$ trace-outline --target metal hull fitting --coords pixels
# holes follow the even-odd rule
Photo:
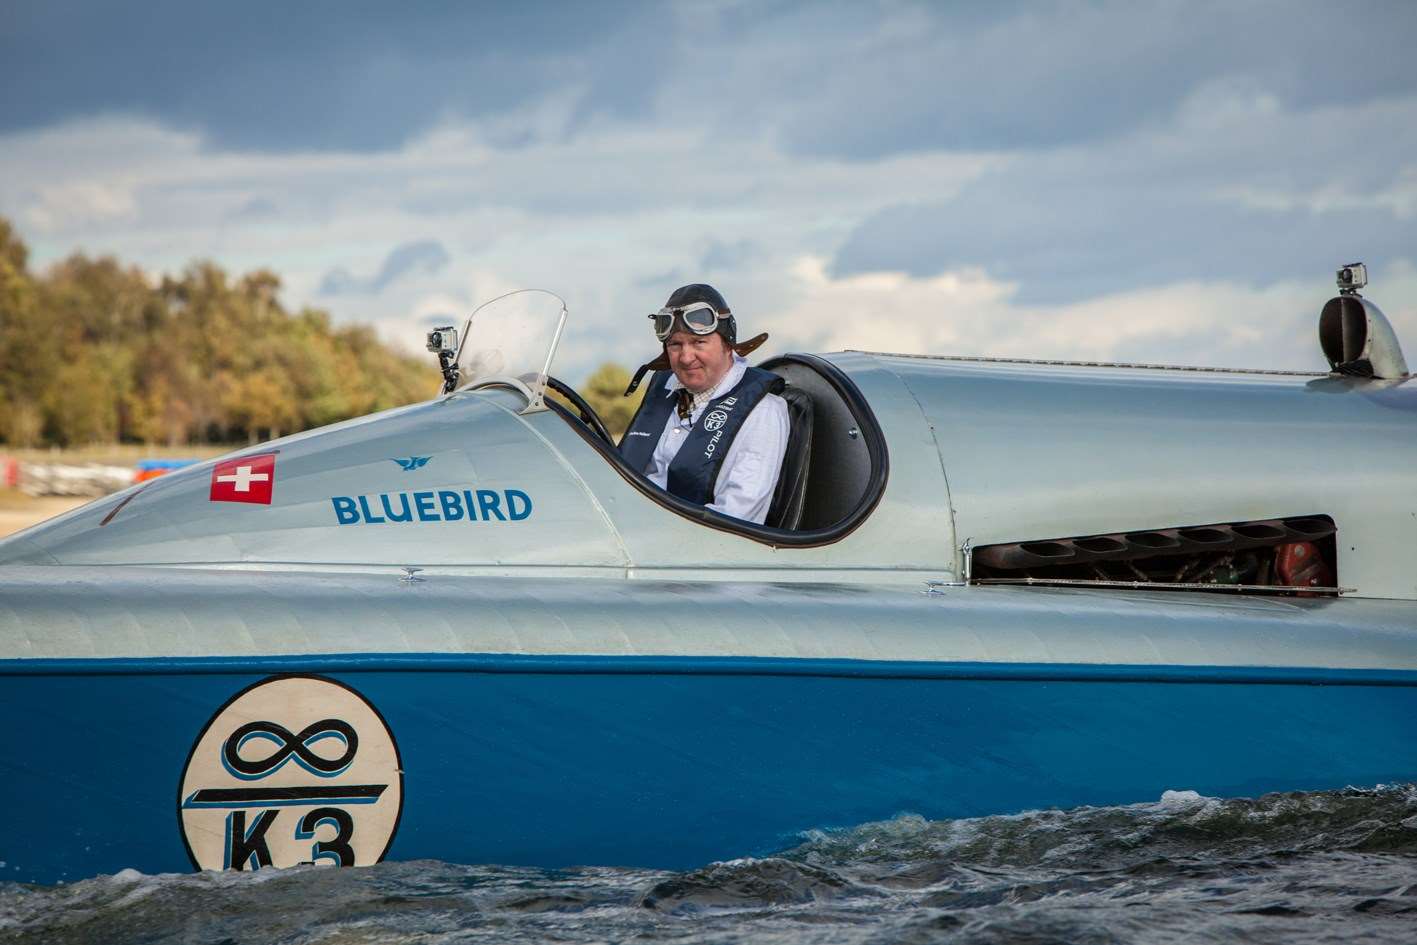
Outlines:
[[[1160,594],[1107,597],[1047,589],[951,588],[935,596],[891,586],[763,585],[444,579],[408,586],[387,575],[290,575],[72,568],[28,570],[5,581],[9,651],[29,654],[1,662],[0,799],[12,813],[0,837],[5,880],[50,883],[133,867],[144,872],[414,858],[551,866],[602,864],[680,867],[790,847],[805,829],[841,827],[909,812],[935,818],[1153,800],[1169,788],[1232,796],[1417,779],[1417,638],[1410,603],[1348,599],[1265,601]],[[214,617],[224,596],[263,603]]]

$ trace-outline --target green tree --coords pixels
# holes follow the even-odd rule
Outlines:
[[[48,386],[41,401],[44,417],[44,431],[47,442],[63,446],[74,446],[113,442],[117,439],[121,390],[115,385],[101,382],[101,378],[113,364],[112,352],[99,349],[80,350],[64,359],[56,370],[52,384]]]
[[[28,257],[28,251],[27,247],[15,232],[8,220],[0,216],[0,261],[7,263],[14,272],[22,274],[26,272]]]
[[[0,218],[0,439],[13,445],[86,443],[98,439],[169,443],[274,436],[428,398],[437,390],[437,372],[431,361],[414,358],[389,348],[366,326],[335,327],[328,313],[313,308],[291,313],[280,304],[280,277],[264,269],[233,278],[212,262],[195,261],[180,274],[156,281],[111,257],[92,259],[77,253],[35,278],[27,271],[28,251],[8,221]]]
[[[0,436],[14,446],[34,446],[42,439],[44,422],[41,404],[59,360],[60,344],[52,338],[41,315],[37,288],[26,270],[28,250],[4,219],[0,217]]]
[[[608,362],[603,364],[587,378],[581,393],[584,398],[596,411],[612,435],[618,439],[624,432],[643,398],[645,389],[642,385],[633,395],[626,397],[623,392],[631,380],[631,373],[624,367],[615,363]]]
[[[239,377],[228,375],[229,381],[226,387],[223,407],[234,430],[245,432],[249,441],[254,442],[262,438],[276,438],[296,425],[298,414],[297,406],[288,376],[272,365]]]

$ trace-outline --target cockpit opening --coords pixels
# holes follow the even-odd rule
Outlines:
[[[766,523],[759,525],[742,521],[674,496],[628,465],[592,407],[569,386],[551,377],[546,385],[573,406],[570,410],[550,398],[545,404],[560,415],[635,488],[664,507],[716,529],[737,534],[775,547],[813,547],[835,542],[853,531],[872,512],[885,488],[889,467],[886,443],[869,405],[851,379],[828,361],[811,355],[789,354],[768,360],[759,367],[782,378],[788,384],[781,394],[788,403],[790,430],[787,449]]]
[[[884,491],[889,466],[885,441],[871,409],[852,380],[831,362],[809,355],[784,355],[759,366],[786,383],[780,394],[787,405],[788,435],[782,466],[762,525],[680,497],[694,490],[667,491],[626,460],[597,413],[574,389],[552,376],[551,367],[569,315],[564,299],[548,290],[526,289],[504,294],[478,307],[458,331],[442,325],[427,335],[427,348],[438,356],[443,379],[442,391],[500,388],[515,391],[524,399],[523,415],[549,409],[562,417],[636,489],[663,507],[708,526],[778,547],[812,547],[835,542],[854,530],[874,509]],[[721,406],[706,416],[704,430],[721,429],[732,422]],[[758,346],[766,334],[731,347],[738,357]],[[768,379],[759,378],[753,382],[762,388]],[[548,389],[559,399],[542,397]],[[685,289],[711,290],[698,284]]]

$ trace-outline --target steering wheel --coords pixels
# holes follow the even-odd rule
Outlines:
[[[592,406],[581,397],[573,388],[554,377],[547,375],[546,380],[546,386],[574,406],[579,413],[580,420],[588,426],[611,447],[615,446],[613,438]]]

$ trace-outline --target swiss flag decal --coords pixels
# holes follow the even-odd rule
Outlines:
[[[210,490],[210,500],[266,504],[270,504],[272,500],[276,454],[269,453],[247,456],[218,463],[213,469]]]

